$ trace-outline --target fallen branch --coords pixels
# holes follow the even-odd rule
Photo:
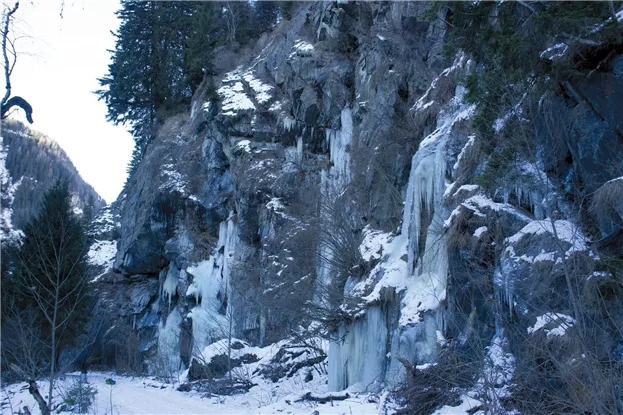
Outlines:
[[[313,395],[312,392],[308,392],[295,402],[307,401],[316,402],[323,404],[334,401],[339,401],[348,399],[351,396],[347,393],[330,393],[322,395]]]
[[[326,357],[324,354],[319,356],[299,362],[294,365],[290,370],[287,376],[287,377],[291,377],[299,370],[305,367],[311,367],[315,365],[324,361]]]

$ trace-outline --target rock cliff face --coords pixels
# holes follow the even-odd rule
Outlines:
[[[462,51],[449,60],[442,57],[448,11],[441,7],[437,20],[426,17],[430,6],[419,2],[305,3],[290,20],[259,40],[253,50],[241,50],[235,65],[217,64],[223,72],[212,95],[206,88],[198,93],[188,114],[178,115],[165,123],[113,210],[120,218],[116,228],[117,253],[112,269],[98,280],[102,302],[114,322],[106,336],[115,338],[128,324],[152,370],[185,366],[209,344],[231,335],[262,346],[312,328],[332,338],[328,349],[329,389],[340,390],[350,387],[373,390],[403,381],[441,359],[451,347],[459,360],[475,362],[488,374],[500,371],[511,377],[494,382],[500,398],[513,375],[515,356],[536,336],[550,342],[563,341],[566,332],[581,325],[576,296],[593,283],[613,292],[608,301],[618,302],[613,275],[597,249],[620,255],[621,212],[603,206],[591,207],[577,195],[594,193],[623,175],[620,107],[623,75],[621,55],[613,58],[612,70],[543,97],[534,133],[541,144],[533,160],[520,160],[500,188],[486,189],[475,183],[487,160],[472,122],[478,104],[467,100],[465,80],[479,65]],[[611,338],[601,351],[608,354],[618,346]],[[552,133],[552,124],[569,126],[561,133]],[[499,119],[497,131],[503,135],[505,118]],[[565,357],[574,358],[579,350],[569,348]]]

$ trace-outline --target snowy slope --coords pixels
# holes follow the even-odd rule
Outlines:
[[[92,221],[88,234],[94,238],[88,252],[88,261],[93,270],[93,283],[101,277],[112,270],[117,252],[117,244],[116,235],[120,226],[119,219],[119,215],[113,205],[106,205]]]

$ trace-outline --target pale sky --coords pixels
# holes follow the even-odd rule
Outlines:
[[[31,127],[53,138],[66,152],[84,179],[109,203],[115,199],[122,188],[126,178],[126,170],[133,147],[132,137],[123,126],[116,127],[106,121],[106,107],[92,92],[100,88],[96,79],[106,74],[110,56],[108,50],[114,48],[114,38],[109,31],[117,31],[118,21],[114,12],[120,8],[120,0],[65,0],[63,8],[61,0],[22,0],[15,16],[19,19],[16,23],[19,33],[31,37],[17,40],[16,47],[22,54],[19,58],[12,77],[12,95],[22,96],[32,105],[34,123]],[[7,3],[13,5],[15,0],[2,0],[3,8]],[[2,76],[0,93],[4,94],[4,77]],[[24,122],[25,117],[16,117]]]

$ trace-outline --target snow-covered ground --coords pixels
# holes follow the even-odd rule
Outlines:
[[[293,378],[277,383],[254,380],[258,385],[253,387],[248,393],[240,395],[213,397],[202,397],[200,392],[181,392],[176,390],[180,383],[168,384],[151,378],[118,376],[110,373],[92,372],[88,376],[89,383],[97,389],[96,406],[89,412],[96,414],[285,414],[312,414],[316,412],[321,415],[382,414],[394,412],[386,410],[385,401],[376,396],[366,394],[354,395],[348,399],[325,404],[303,401],[297,402],[304,394],[322,381],[309,384]],[[26,404],[34,415],[39,411],[24,382],[3,387],[1,415],[16,413]],[[59,382],[58,395],[80,377],[75,373],[66,376],[65,380]],[[44,397],[48,385],[44,382],[39,382],[40,390]],[[117,384],[112,386],[105,384],[105,378],[113,378]]]

